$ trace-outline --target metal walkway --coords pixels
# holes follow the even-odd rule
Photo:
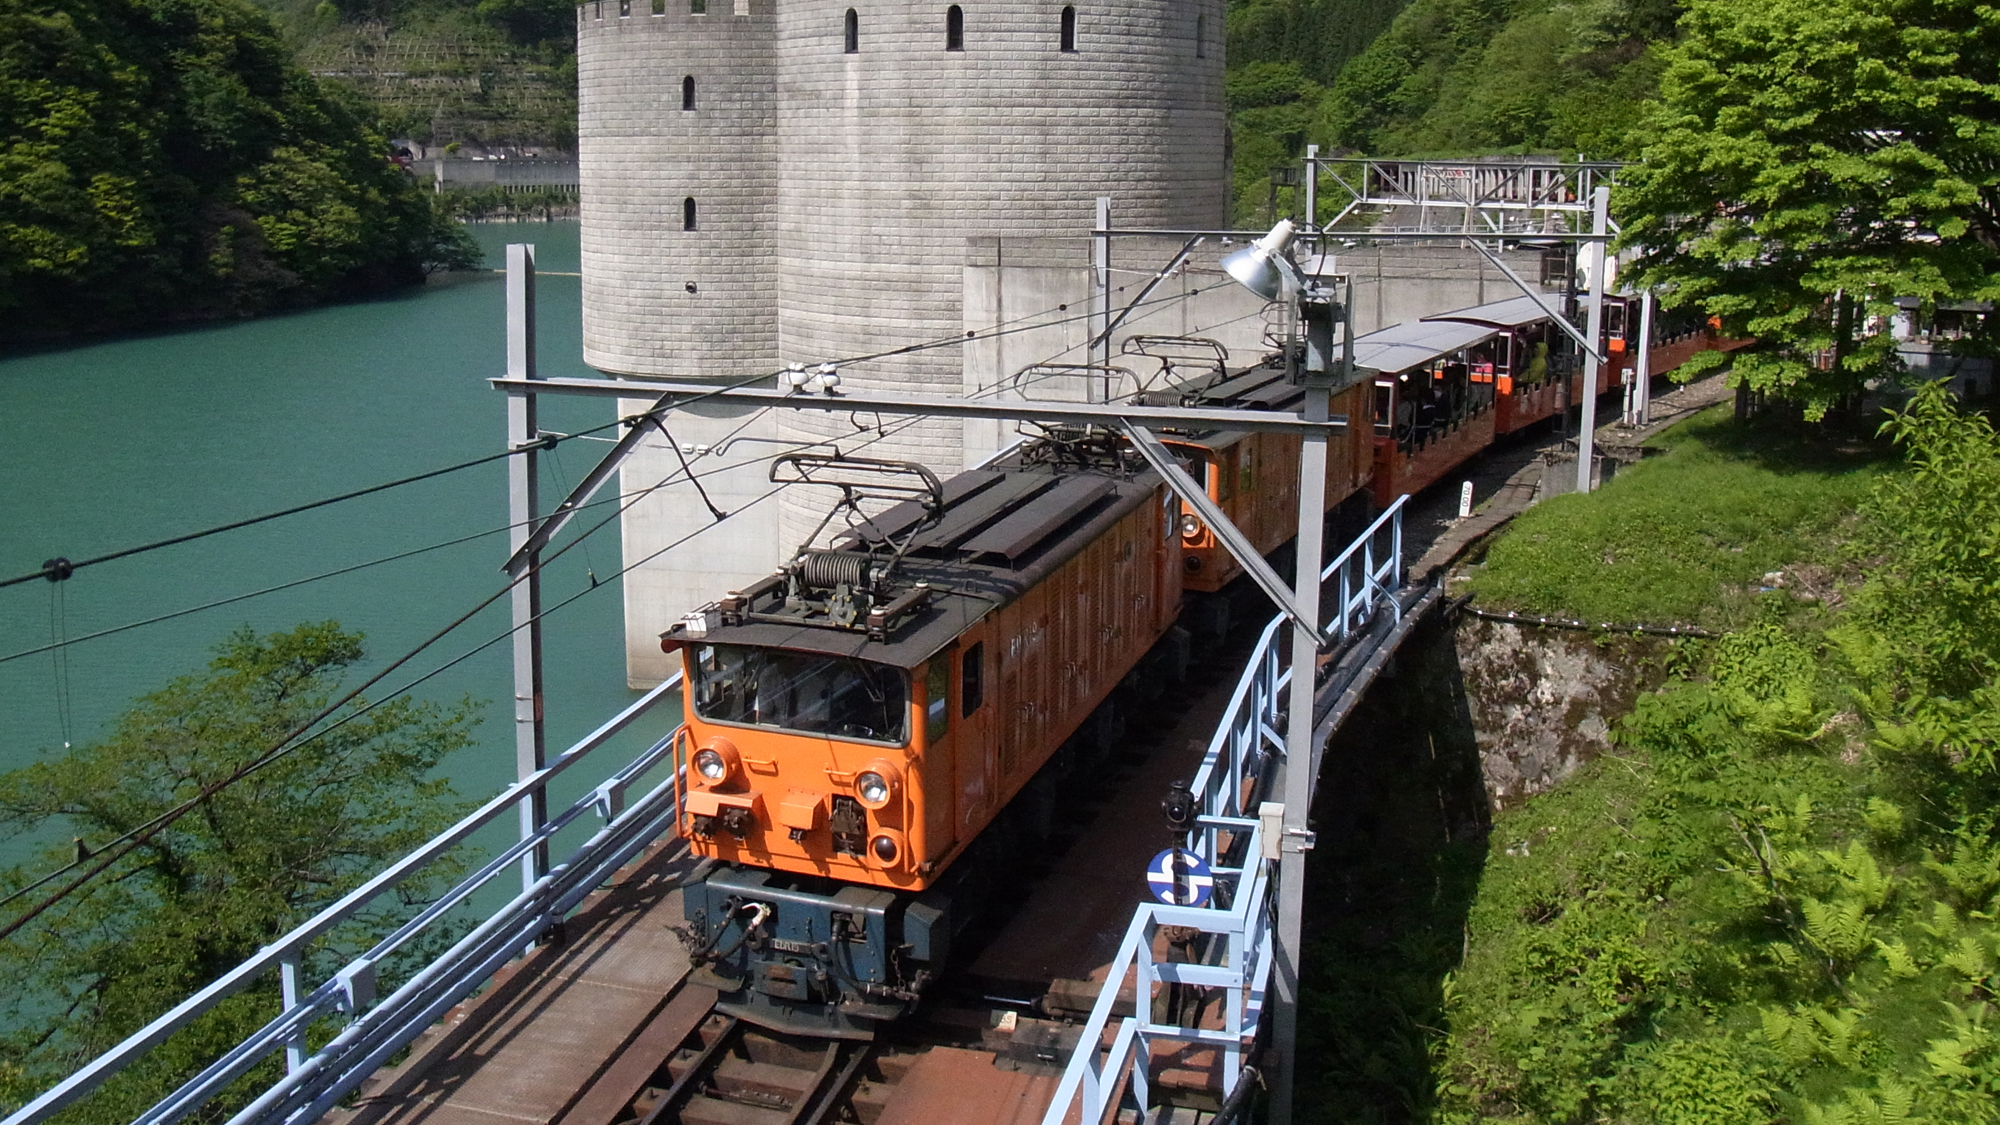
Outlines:
[[[593,753],[676,693],[677,678],[653,690],[553,761],[16,1112],[0,1125],[39,1125],[257,979],[275,972],[284,984],[280,1014],[136,1121],[136,1125],[170,1125],[196,1112],[263,1062],[282,1053],[286,1070],[226,1125],[303,1125],[323,1119],[343,1125],[608,1125],[708,1007],[706,995],[684,985],[685,954],[667,927],[679,920],[678,882],[686,860],[671,835],[678,729],[627,761],[596,762]],[[1130,918],[1072,1058],[1046,1110],[1011,1104],[1009,1119],[1101,1122],[1121,1104],[1150,1107],[1149,1086],[1164,1069],[1226,1096],[1259,1032],[1272,959],[1274,831],[1259,818],[1282,747],[1290,675],[1280,656],[1290,634],[1279,617],[1264,627],[1192,785],[1202,813],[1189,845],[1214,871],[1220,891],[1206,908],[1143,905]],[[1335,646],[1321,661],[1313,708],[1315,755],[1434,595],[1403,588],[1402,499],[1322,572]],[[504,849],[426,909],[317,983],[303,979],[308,949],[490,824],[513,816],[522,797],[585,765],[598,769],[589,791],[527,840]],[[564,860],[388,994],[377,996],[376,971],[383,959],[427,933],[481,887],[517,872],[523,855],[593,817],[600,826]],[[1178,985],[1200,989],[1223,1002],[1157,1012],[1151,998]],[[1047,1096],[1044,1079],[1015,1090],[1011,1098]],[[384,1064],[408,1048],[408,1057],[392,1070]],[[1132,1015],[1114,1018],[1122,994]],[[562,939],[536,948],[555,926]],[[1128,874],[1136,894],[1142,872]]]

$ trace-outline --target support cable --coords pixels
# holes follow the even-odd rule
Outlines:
[[[362,683],[283,736],[271,748],[184,801],[78,861],[57,870],[0,899],[0,908],[87,862],[90,868],[15,918],[0,926],[0,940],[6,939],[107,870],[209,798],[274,761],[403,694],[436,675],[512,635],[526,625],[542,619],[597,589],[597,585],[589,586],[506,631],[326,727],[301,739],[308,731],[507,594],[530,574],[536,573],[615,519],[644,497],[678,478],[678,472],[635,494],[609,516],[508,581],[481,602],[366,679]],[[456,471],[527,451],[512,450],[287,510],[76,563],[54,559],[41,571],[0,582],[3,587],[43,576],[59,582],[53,572],[111,560],[210,535]],[[835,362],[854,363],[958,343],[978,335],[970,330],[962,337],[935,340]],[[545,434],[527,448],[553,448],[557,443],[621,425],[631,425],[633,420],[622,418],[606,425],[566,435]],[[612,574],[615,579],[671,550],[716,525],[711,524],[687,534]],[[674,409],[772,376],[760,373],[673,404]],[[875,434],[854,448],[864,448],[912,426],[921,419],[913,417],[897,424],[877,428]],[[778,494],[786,486],[776,485],[730,513],[718,515],[717,524]],[[1162,299],[1161,303],[1186,299],[1203,291],[1199,289]],[[998,393],[998,384],[988,393]]]
[[[508,450],[279,510],[83,559],[51,558],[35,571],[0,580],[0,589],[41,578],[54,582],[65,581],[81,568],[129,557],[290,516],[454,473],[532,450],[553,450],[558,444],[631,423],[632,419],[622,418],[610,423],[569,434],[543,433],[528,449]],[[831,362],[837,365],[862,363],[887,357],[960,344],[968,340],[1067,323],[1061,320],[1022,326],[1018,322],[1045,314],[1047,310],[1003,323],[1013,326],[982,332],[978,330]],[[756,374],[672,404],[677,409],[712,396],[782,375],[782,371]],[[645,383],[634,381],[635,396],[644,393]],[[1066,303],[1054,307],[1057,312],[1068,308]],[[1201,291],[1197,290],[1171,299],[1180,299]]]
[[[0,899],[1,908],[89,862],[90,868],[16,918],[0,926],[0,940],[4,940],[72,894],[211,797],[267,765],[404,694],[446,670],[513,635],[519,629],[575,602],[599,587],[587,587],[397,689],[304,738],[299,737],[510,592],[513,587],[619,517],[634,503],[678,479],[678,472],[633,495],[614,512],[506,583],[491,595],[284,736],[269,749],[181,803],[98,848],[88,856],[56,870]],[[615,579],[716,525],[710,524],[613,573]],[[857,447],[866,447],[913,423],[914,419],[884,430]],[[784,486],[776,486],[735,510],[739,513],[777,494]]]

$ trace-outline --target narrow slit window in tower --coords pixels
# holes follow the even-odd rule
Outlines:
[[[651,0],[650,5],[651,16],[664,16],[666,12],[666,0]]]
[[[619,14],[620,18],[629,18],[631,14],[631,0],[619,0]]]
[[[958,5],[951,5],[946,12],[946,51],[963,51],[964,19],[962,8]]]
[[[691,14],[705,14],[707,4],[707,0],[689,0],[689,10]]]
[[[681,85],[681,110],[686,111],[693,111],[696,107],[695,79],[691,76],[685,76]]]
[[[858,53],[858,16],[855,9],[850,8],[846,10],[844,21],[844,53],[850,54]]]
[[[696,200],[692,197],[686,197],[683,203],[683,231],[697,231],[697,207]]]
[[[1074,6],[1065,6],[1062,10],[1060,20],[1060,51],[1067,53],[1076,52],[1076,11]]]
[[[1206,57],[1206,14],[1198,14],[1195,27],[1195,53],[1198,58]]]

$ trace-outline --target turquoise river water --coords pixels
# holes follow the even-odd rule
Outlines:
[[[505,397],[485,383],[504,369],[504,280],[498,272],[454,274],[389,298],[262,319],[80,344],[0,357],[0,416],[6,424],[0,509],[0,574],[11,578],[57,556],[79,559],[290,506],[501,450],[505,434]],[[83,570],[62,584],[37,581],[0,589],[0,770],[16,768],[99,738],[133,698],[203,666],[216,642],[244,625],[263,633],[329,617],[366,634],[368,662],[355,676],[374,672],[501,586],[504,533],[202,613],[14,660],[10,654],[225,597],[503,526],[508,516],[504,461],[423,483]],[[637,696],[624,685],[620,583],[610,579],[545,623],[549,751],[557,752]],[[420,686],[419,698],[482,700],[477,743],[444,765],[461,796],[484,799],[513,779],[510,646],[501,642]],[[474,228],[494,267],[508,241],[538,244],[539,363],[545,376],[581,375],[579,284],[578,262],[576,223],[484,224]],[[570,596],[621,565],[616,521],[547,568],[545,605]],[[506,631],[504,598],[386,681],[397,686]],[[576,440],[544,459],[543,502],[552,505],[609,446]],[[567,433],[613,420],[611,402],[553,397],[543,399],[542,426]],[[0,864],[26,859],[32,840],[0,841]],[[666,716],[625,740],[662,733]]]

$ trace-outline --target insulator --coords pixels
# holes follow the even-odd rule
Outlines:
[[[829,551],[808,551],[798,560],[800,579],[810,588],[831,589],[843,584],[858,590],[866,588],[872,558],[868,555],[855,552]]]

